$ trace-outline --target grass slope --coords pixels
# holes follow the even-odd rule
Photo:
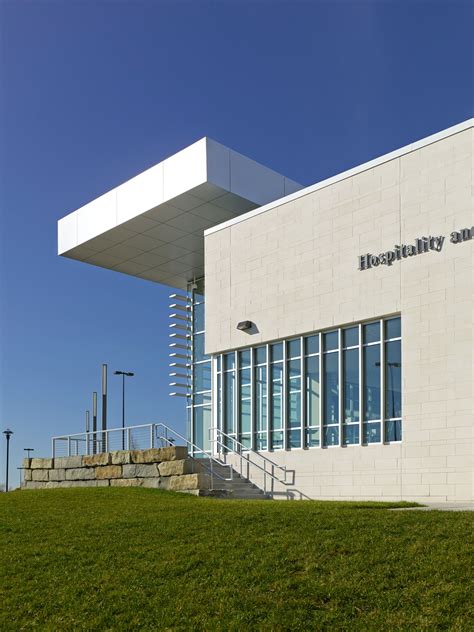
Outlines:
[[[0,630],[163,630],[472,630],[474,622],[472,607],[472,554],[473,513],[411,512],[391,512],[383,508],[394,504],[245,501],[233,501],[199,498],[149,489],[103,489],[98,488],[15,492],[0,495],[1,597]]]

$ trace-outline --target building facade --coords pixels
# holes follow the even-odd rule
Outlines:
[[[275,498],[300,498],[457,501],[473,500],[474,350],[474,131],[471,120],[307,188],[206,139],[109,193],[108,208],[102,197],[59,221],[60,254],[179,288],[172,302],[172,337],[173,393],[187,399],[189,442],[237,464],[243,453],[262,455],[291,474],[291,479],[274,476],[270,487]],[[262,468],[250,466],[247,474],[257,484],[262,483]]]

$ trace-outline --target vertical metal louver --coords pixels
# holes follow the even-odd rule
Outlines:
[[[168,385],[173,389],[169,396],[191,397],[192,341],[192,299],[186,296],[178,294],[172,294],[168,296],[173,302],[169,305],[171,312],[169,315],[171,321],[169,326],[171,331],[169,335],[171,341],[169,345],[170,349],[169,358],[170,356],[170,371],[169,375],[172,380]]]

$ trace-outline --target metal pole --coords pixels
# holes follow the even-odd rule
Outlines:
[[[5,491],[8,492],[9,490],[9,444],[12,431],[8,430],[4,431],[7,443],[6,456],[6,484]]]
[[[90,449],[89,443],[90,423],[90,411],[86,410],[85,414],[85,418],[86,438],[86,454],[89,455],[89,447]]]
[[[93,407],[92,411],[93,419],[93,453],[94,455],[97,451],[97,392],[93,392]]]
[[[106,437],[105,432],[107,428],[107,364],[103,364],[102,367],[102,432],[102,445],[105,446]]]
[[[122,449],[125,450],[125,437],[124,433],[125,423],[125,373],[122,373],[122,430],[123,428],[122,437]]]

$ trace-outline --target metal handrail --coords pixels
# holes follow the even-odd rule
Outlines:
[[[93,454],[101,452],[107,452],[110,445],[110,440],[109,438],[112,433],[122,435],[122,445],[127,444],[127,448],[131,450],[132,436],[132,431],[145,428],[149,429],[149,441],[150,447],[154,447],[154,428],[156,424],[140,424],[132,426],[114,428],[103,430],[91,431],[66,435],[61,435],[52,437],[52,455],[54,459],[56,455],[56,443],[59,441],[67,441],[67,448],[68,456],[73,455],[71,451],[71,446],[75,445],[75,454],[78,455],[78,445],[80,441],[85,442],[86,446],[86,454]]]
[[[240,469],[240,475],[244,478],[243,469],[243,461],[247,462],[247,475],[245,478],[249,479],[249,466],[255,467],[264,473],[264,493],[267,493],[267,476],[272,480],[284,485],[291,484],[287,482],[287,468],[273,461],[260,453],[250,449],[245,446],[235,438],[216,427],[209,428],[211,443],[216,444],[217,452],[223,451],[225,453],[229,451],[239,457]],[[231,441],[238,446],[238,449],[232,448],[220,439],[219,435],[224,438]],[[263,466],[251,460],[251,456],[260,458],[263,462]],[[279,477],[275,473],[275,469],[280,469],[284,475]],[[269,470],[267,469],[267,463]]]
[[[221,480],[228,481],[233,480],[233,473],[234,471],[232,466],[221,461],[205,450],[193,443],[173,429],[161,422],[160,423],[154,424],[156,433],[156,437],[167,442],[171,445],[175,443],[168,438],[168,433],[170,433],[181,440],[185,442],[186,445],[192,448],[193,456],[195,452],[203,454],[209,461],[209,467],[202,461],[199,462],[206,470],[210,472],[211,480],[211,490],[214,486],[214,476]],[[229,477],[227,478],[214,472],[213,464],[216,464],[220,466],[229,468]],[[158,428],[164,428],[165,436],[160,436],[158,433]]]
[[[156,447],[156,441],[160,440],[169,445],[174,445],[174,441],[170,439],[169,435],[178,439],[192,452],[191,459],[195,453],[201,454],[207,459],[208,463],[203,459],[198,462],[210,475],[212,489],[216,478],[225,481],[233,481],[234,470],[231,465],[221,461],[207,451],[192,442],[172,428],[161,422],[109,429],[52,437],[52,456],[56,459],[56,444],[60,441],[67,441],[67,456],[79,455],[79,444],[85,444],[85,454],[90,455],[109,451],[111,443],[109,436],[113,433],[118,435],[122,441],[123,448],[132,449],[133,430],[142,429],[147,429],[146,436],[146,445],[151,448]],[[227,468],[229,472],[228,478],[215,471],[216,465]]]

